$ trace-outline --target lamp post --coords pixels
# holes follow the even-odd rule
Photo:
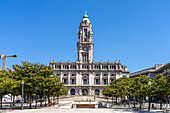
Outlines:
[[[23,106],[24,98],[23,99],[24,91],[24,81],[22,81],[22,101],[21,106],[21,110],[23,110]]]
[[[150,80],[148,84],[149,86],[149,102],[148,111],[150,111],[150,102],[151,104],[150,99],[150,87],[151,83]]]
[[[0,59],[3,59],[3,70],[5,70],[5,59],[9,57],[17,57],[17,55],[12,55],[8,56],[4,55],[4,54],[3,52],[1,56],[0,54]]]

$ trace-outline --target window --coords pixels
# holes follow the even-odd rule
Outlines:
[[[88,37],[87,36],[87,29],[84,29],[84,36]]]
[[[99,84],[99,80],[97,78],[96,80],[96,84]]]
[[[99,76],[97,73],[96,76]]]
[[[86,53],[82,53],[82,62],[88,62],[88,54]]]
[[[100,95],[100,90],[99,89],[95,89],[95,95]]]
[[[113,79],[111,79],[111,82],[115,80]]]
[[[87,22],[85,19],[85,24],[86,26]]]
[[[67,76],[67,74],[64,74],[64,76]]]
[[[87,79],[83,79],[83,84],[87,84]]]
[[[72,84],[75,84],[75,79],[72,79]]]
[[[64,84],[67,84],[67,79],[64,79]]]
[[[71,75],[74,76],[74,74]]]
[[[106,79],[103,79],[103,84],[106,84]]]
[[[75,89],[71,89],[70,92],[71,95],[75,95]]]
[[[106,76],[106,74],[103,75]]]

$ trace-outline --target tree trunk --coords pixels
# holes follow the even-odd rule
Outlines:
[[[13,106],[15,106],[15,95],[13,95]]]
[[[128,104],[130,108],[130,94],[128,97]]]
[[[48,104],[50,104],[50,99],[48,95]]]
[[[162,109],[162,96],[160,96],[160,109]]]
[[[51,105],[53,105],[52,95],[51,98]]]
[[[140,95],[140,111],[141,109],[142,101],[142,97]]]
[[[116,106],[117,104],[117,95],[116,97]]]
[[[126,97],[124,95],[124,101],[125,103],[124,104],[126,108]]]
[[[135,107],[136,99],[134,95],[134,109]]]
[[[45,97],[45,107],[46,105],[46,95]]]
[[[168,96],[166,96],[166,109],[168,106]]]
[[[1,99],[1,110],[2,108],[2,92],[0,97]]]
[[[59,94],[57,97],[57,104],[59,104]]]
[[[26,103],[27,99],[26,101],[26,96],[24,92],[24,103]]]
[[[42,96],[40,96],[41,101],[40,102],[40,107],[42,107]]]
[[[30,108],[31,110],[32,100],[32,96],[30,94]]]
[[[113,95],[112,97],[112,106],[113,104]]]
[[[53,95],[53,105],[55,105],[55,97]]]

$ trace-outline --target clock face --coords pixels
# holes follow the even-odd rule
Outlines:
[[[85,48],[82,49],[85,51],[89,50],[85,47]]]

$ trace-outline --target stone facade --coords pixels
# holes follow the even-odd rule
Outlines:
[[[138,77],[136,76],[142,75],[146,76],[152,79],[156,76],[154,75],[160,74],[164,74],[165,77],[168,77],[169,76],[168,72],[170,69],[170,62],[167,63],[163,65],[161,64],[156,64],[154,65],[156,66],[152,67],[146,69],[131,73],[129,76],[131,78]]]
[[[78,50],[78,60],[75,62],[62,62],[62,59],[61,62],[50,61],[50,66],[55,70],[55,74],[59,76],[61,81],[64,82],[66,88],[69,90],[68,95],[85,95],[83,96],[90,95],[97,95],[99,96],[103,94],[101,94],[101,90],[107,86],[107,84],[109,84],[115,79],[122,77],[129,77],[129,72],[126,66],[121,64],[120,60],[115,62],[106,62],[102,62],[102,60],[99,62],[94,62],[93,57],[93,49],[94,45],[93,40],[93,36],[92,27],[90,21],[88,17],[85,13],[79,27],[78,38],[77,48]]]

